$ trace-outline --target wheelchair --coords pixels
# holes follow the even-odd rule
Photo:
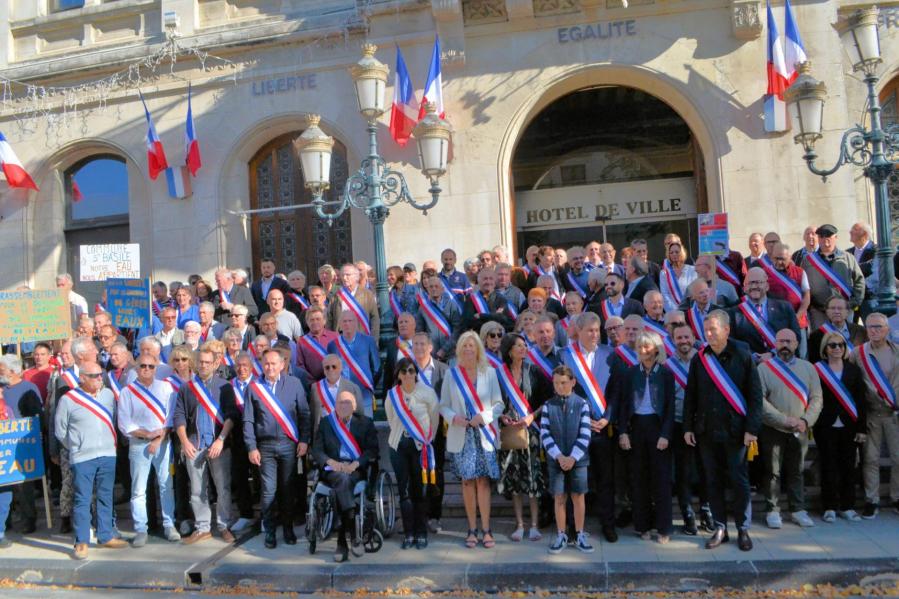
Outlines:
[[[384,539],[390,537],[396,531],[397,487],[391,472],[379,472],[373,467],[369,479],[374,479],[374,483],[370,484],[369,480],[362,480],[356,483],[353,493],[357,503],[355,522],[357,538],[361,539],[365,553],[374,553],[381,549]],[[336,528],[336,500],[332,489],[319,479],[319,472],[316,468],[309,475],[311,491],[308,505],[305,532],[310,554],[315,554],[318,542],[326,540]]]

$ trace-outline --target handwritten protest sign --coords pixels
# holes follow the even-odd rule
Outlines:
[[[708,213],[698,215],[699,241],[699,253],[723,256],[729,252],[728,220],[726,213]]]
[[[68,303],[61,290],[35,290],[0,292],[0,340],[4,343],[16,343],[67,338],[71,333],[71,318]]]
[[[119,328],[140,328],[150,321],[150,288],[148,279],[140,279],[110,278],[106,280],[107,308],[112,315],[113,325]]]
[[[79,247],[80,257],[80,278],[81,282],[104,281],[108,278],[127,278],[132,279],[140,277],[140,259],[139,244],[107,244],[105,245],[83,245]]]
[[[10,485],[20,484],[27,481],[41,479],[45,473],[39,417],[0,421],[0,487]]]

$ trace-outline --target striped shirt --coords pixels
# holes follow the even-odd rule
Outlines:
[[[564,399],[558,396],[551,399],[541,411],[540,428],[541,443],[551,459],[556,460],[561,456],[568,456],[574,458],[577,463],[586,455],[591,436],[590,419],[590,411],[586,401],[574,394]],[[553,422],[553,417],[567,419],[578,418],[577,435],[574,439],[563,437],[569,437],[568,432],[573,432],[573,422]],[[564,438],[557,439],[556,435]]]

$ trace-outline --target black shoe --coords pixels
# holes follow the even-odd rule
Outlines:
[[[707,540],[705,545],[707,549],[713,549],[719,546],[723,543],[729,542],[729,537],[726,528],[723,526],[718,526],[712,536]]]
[[[602,533],[606,541],[610,543],[616,543],[619,537],[614,527],[612,526],[602,526]]]
[[[333,558],[335,562],[340,563],[347,562],[349,553],[347,545],[345,544],[338,544]]]
[[[749,535],[748,529],[739,529],[738,532],[738,548],[742,551],[748,551],[752,550],[753,546],[752,540]]]
[[[632,512],[629,508],[621,511],[616,519],[615,523],[617,528],[624,528],[628,526],[632,521]]]
[[[36,519],[29,519],[24,521],[21,531],[21,534],[33,534],[36,530]]]
[[[291,527],[284,529],[283,537],[285,544],[290,545],[294,545],[297,543],[297,539],[296,535]]]
[[[72,526],[71,517],[61,517],[59,530],[60,534],[71,534],[73,530]]]
[[[428,544],[428,539],[426,536],[422,536],[415,539],[415,548],[418,550],[423,550],[427,548]]]
[[[276,534],[275,530],[271,530],[266,532],[265,540],[264,543],[266,548],[271,549],[276,548],[277,544],[276,538]]]
[[[708,508],[701,508],[700,524],[702,529],[707,532],[714,532],[716,528],[711,512]]]
[[[687,535],[692,536],[696,536],[698,533],[695,516],[692,512],[687,512],[683,517],[684,521],[683,532]]]
[[[877,515],[879,510],[878,504],[870,503],[870,502],[865,504],[861,517],[868,520],[874,519]]]
[[[356,557],[362,557],[364,554],[364,548],[360,540],[358,538],[351,540],[351,550],[352,554]]]
[[[401,544],[401,550],[407,550],[411,548],[415,545],[415,539],[411,536],[406,536]]]

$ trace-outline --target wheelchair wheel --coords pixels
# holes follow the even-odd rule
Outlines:
[[[318,539],[323,541],[327,539],[333,530],[334,518],[334,509],[332,500],[329,496],[319,495],[315,495],[314,500],[314,509],[316,513],[316,526],[312,529],[318,534]]]
[[[396,529],[397,495],[397,488],[392,473],[384,471],[379,474],[376,485],[376,491],[374,501],[375,504],[377,528],[381,533],[383,538],[388,538],[393,535]]]
[[[308,511],[305,529],[305,536],[307,540],[310,554],[315,554],[317,548],[318,534],[317,534],[319,525],[318,520],[318,512],[315,508],[315,502],[310,502],[310,507]]]
[[[370,535],[363,542],[364,551],[367,553],[374,553],[379,551],[383,545],[384,538],[380,531],[376,528],[373,528]]]

